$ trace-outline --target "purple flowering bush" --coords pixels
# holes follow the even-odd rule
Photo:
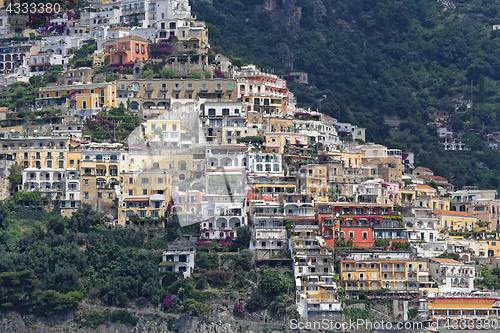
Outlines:
[[[243,305],[237,302],[234,307],[233,313],[235,316],[239,318],[243,318],[245,315],[247,311]]]

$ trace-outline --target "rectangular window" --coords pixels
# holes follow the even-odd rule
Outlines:
[[[113,199],[113,193],[109,193],[108,195],[108,199]]]
[[[102,194],[100,191],[98,194],[98,198],[102,198]]]
[[[142,178],[141,182],[143,183],[141,184],[148,184],[149,180],[148,178]]]
[[[141,53],[144,54],[145,52],[145,46],[143,45],[141,45]]]
[[[147,195],[147,189],[143,189],[143,195]]]
[[[59,161],[59,168],[64,168],[64,161]]]
[[[162,178],[158,178],[158,183],[161,184],[163,183],[164,179]]]
[[[89,193],[88,192],[84,192],[84,198],[87,199],[89,198]]]
[[[133,194],[133,190],[129,190],[128,193],[129,196],[132,196]]]
[[[47,166],[48,168],[52,168],[52,161],[50,160],[48,161],[47,162]]]
[[[121,86],[121,90],[125,90],[125,84],[122,83]]]
[[[133,177],[129,177],[129,184],[133,184]]]
[[[172,126],[172,131],[175,132],[177,131],[177,126],[178,125],[174,124]]]

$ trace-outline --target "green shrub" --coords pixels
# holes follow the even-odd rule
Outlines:
[[[110,321],[115,322],[119,322],[133,326],[136,326],[139,320],[139,318],[134,316],[126,310],[120,310],[110,313],[109,317]]]
[[[103,324],[109,327],[109,323],[108,323],[103,315],[97,312],[93,312],[86,314],[82,314],[74,320],[80,325],[81,328],[87,328],[96,329],[101,325]]]

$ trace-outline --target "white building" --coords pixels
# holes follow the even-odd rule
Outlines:
[[[184,278],[190,277],[193,273],[195,261],[195,249],[191,250],[172,250],[164,251],[162,257],[162,261],[160,264],[159,272],[182,272]]]
[[[66,187],[66,170],[47,168],[26,168],[23,170],[22,185],[22,191],[26,192],[39,191],[42,196],[49,196],[55,199],[58,195],[62,197],[65,193]],[[71,187],[73,188],[73,182]]]
[[[201,206],[202,214],[202,218],[200,238],[202,239],[215,240],[224,240],[227,238],[236,238],[237,236],[236,229],[241,226],[248,225],[245,206],[243,202],[223,202],[217,203],[203,202]]]
[[[283,164],[282,154],[276,153],[248,153],[248,163],[247,170],[251,173],[256,174],[275,175],[279,175],[283,176],[283,169],[282,162]]]
[[[270,259],[274,255],[281,253],[288,247],[286,229],[284,223],[284,218],[282,205],[278,202],[272,202],[261,200],[251,200],[250,202],[252,222],[252,238],[249,249],[256,252],[256,259]]]
[[[68,210],[69,212],[68,214],[64,214],[65,216],[70,215],[74,212],[80,207],[81,203],[81,192],[80,171],[71,167],[66,170],[65,185],[63,195],[61,198],[61,210]]]
[[[433,258],[429,260],[428,266],[429,268],[429,273],[433,279],[437,281],[439,285],[439,292],[442,294],[457,292],[470,292],[474,289],[475,265],[464,264],[455,260],[446,258]]]
[[[73,50],[79,49],[83,44],[83,42],[87,38],[74,36],[50,36],[42,38],[41,47],[41,51],[45,53],[54,53],[62,55],[67,56],[73,53]]]

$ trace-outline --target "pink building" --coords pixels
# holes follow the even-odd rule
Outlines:
[[[472,214],[480,221],[491,222],[487,228],[489,230],[496,231],[500,231],[500,200],[494,199],[478,199],[473,201],[468,205],[466,207],[468,213]]]

